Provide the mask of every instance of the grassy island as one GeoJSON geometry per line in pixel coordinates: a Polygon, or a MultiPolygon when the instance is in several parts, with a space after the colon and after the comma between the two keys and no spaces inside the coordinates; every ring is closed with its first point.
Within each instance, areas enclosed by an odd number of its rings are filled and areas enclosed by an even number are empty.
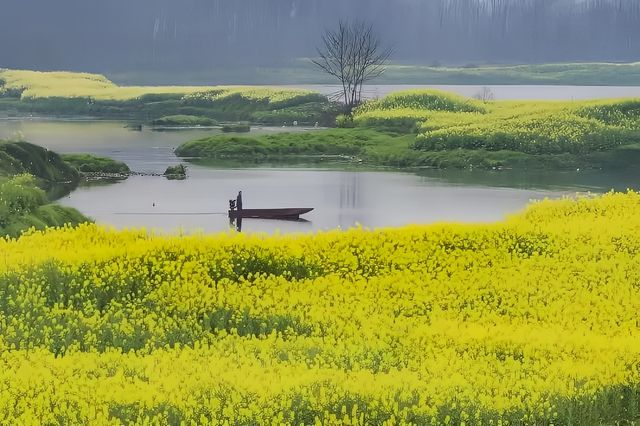
{"type": "Polygon", "coordinates": [[[187,168],[183,163],[178,165],[172,166],[167,167],[163,175],[168,179],[173,180],[183,180],[187,178],[187,168]]]}
{"type": "Polygon", "coordinates": [[[514,168],[550,168],[559,169],[625,167],[640,165],[640,99],[565,102],[541,101],[506,101],[482,102],[439,91],[421,90],[395,93],[383,99],[366,103],[357,109],[352,120],[339,119],[338,124],[346,128],[297,133],[242,137],[218,135],[183,144],[176,152],[181,156],[215,158],[267,158],[308,155],[349,155],[367,163],[400,167],[514,168]]]}
{"type": "Polygon", "coordinates": [[[246,133],[250,132],[251,128],[249,124],[250,123],[233,123],[229,124],[226,124],[221,127],[222,132],[225,133],[246,133]]]}
{"type": "Polygon", "coordinates": [[[128,176],[131,171],[125,163],[110,158],[86,154],[66,154],[61,157],[64,161],[72,166],[82,174],[104,174],[128,176]]]}

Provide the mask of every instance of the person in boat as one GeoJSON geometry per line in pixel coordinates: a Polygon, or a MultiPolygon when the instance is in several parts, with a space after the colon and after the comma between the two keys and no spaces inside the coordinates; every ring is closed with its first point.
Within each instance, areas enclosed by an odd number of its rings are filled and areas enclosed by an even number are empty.
{"type": "Polygon", "coordinates": [[[239,192],[236,199],[236,207],[238,211],[239,211],[243,209],[242,200],[242,191],[239,191],[239,192]]]}
{"type": "Polygon", "coordinates": [[[230,211],[235,211],[236,209],[236,200],[232,200],[234,199],[230,200],[229,201],[229,207],[230,211]]]}

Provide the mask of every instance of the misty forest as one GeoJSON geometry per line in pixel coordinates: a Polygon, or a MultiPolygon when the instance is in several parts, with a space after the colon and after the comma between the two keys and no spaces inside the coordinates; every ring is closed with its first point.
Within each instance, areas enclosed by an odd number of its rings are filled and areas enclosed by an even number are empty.
{"type": "Polygon", "coordinates": [[[638,0],[19,0],[0,6],[0,425],[634,425],[640,423],[640,9],[638,0]]]}

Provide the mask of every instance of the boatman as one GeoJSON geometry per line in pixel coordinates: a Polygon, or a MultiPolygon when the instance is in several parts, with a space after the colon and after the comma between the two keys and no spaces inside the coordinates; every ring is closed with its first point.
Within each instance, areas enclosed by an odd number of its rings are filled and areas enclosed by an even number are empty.
{"type": "Polygon", "coordinates": [[[237,196],[236,203],[236,207],[238,211],[242,210],[243,209],[242,202],[242,191],[239,191],[238,195],[237,196]]]}

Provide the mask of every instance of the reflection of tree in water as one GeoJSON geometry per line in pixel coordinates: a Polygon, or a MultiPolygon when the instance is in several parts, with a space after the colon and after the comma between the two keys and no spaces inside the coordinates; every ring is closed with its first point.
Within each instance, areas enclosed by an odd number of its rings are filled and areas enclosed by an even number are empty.
{"type": "Polygon", "coordinates": [[[340,174],[339,206],[341,209],[346,208],[355,208],[359,201],[359,173],[349,173],[345,172],[340,174]]]}

